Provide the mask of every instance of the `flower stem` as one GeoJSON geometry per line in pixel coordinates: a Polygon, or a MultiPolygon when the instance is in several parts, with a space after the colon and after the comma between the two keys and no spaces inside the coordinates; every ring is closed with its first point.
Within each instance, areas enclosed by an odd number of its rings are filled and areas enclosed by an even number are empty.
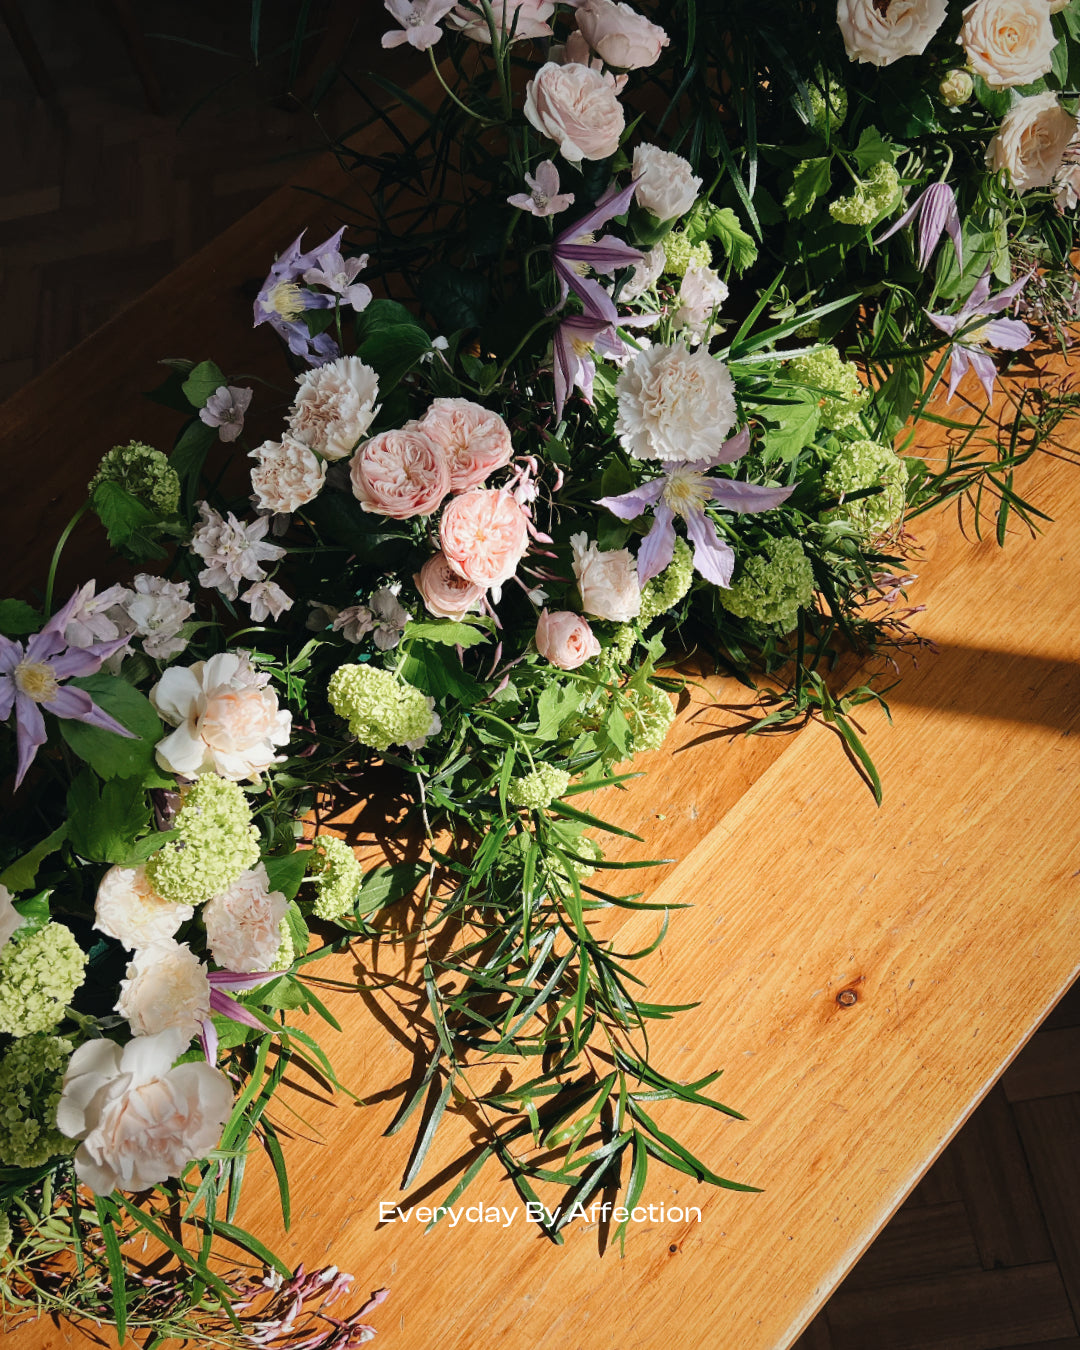
{"type": "Polygon", "coordinates": [[[46,618],[50,616],[56,575],[59,563],[60,557],[68,539],[78,523],[90,508],[91,502],[88,500],[83,503],[62,532],[57,542],[53,552],[47,577],[43,607],[46,618]]]}

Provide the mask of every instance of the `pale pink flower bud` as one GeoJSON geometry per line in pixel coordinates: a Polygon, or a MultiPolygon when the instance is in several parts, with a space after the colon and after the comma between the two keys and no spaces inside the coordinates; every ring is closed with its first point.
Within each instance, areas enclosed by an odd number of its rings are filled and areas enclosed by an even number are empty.
{"type": "Polygon", "coordinates": [[[577,26],[591,48],[609,65],[625,70],[645,68],[654,65],[669,40],[665,31],[634,10],[630,5],[612,0],[586,0],[576,11],[577,26]]]}
{"type": "Polygon", "coordinates": [[[569,611],[549,611],[545,608],[539,617],[534,640],[539,654],[554,665],[565,670],[574,670],[601,652],[600,645],[586,620],[581,616],[569,611]]]}

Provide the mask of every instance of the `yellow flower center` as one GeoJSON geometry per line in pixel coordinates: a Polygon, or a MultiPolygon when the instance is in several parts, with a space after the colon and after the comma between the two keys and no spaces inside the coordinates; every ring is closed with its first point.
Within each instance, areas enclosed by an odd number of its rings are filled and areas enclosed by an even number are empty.
{"type": "Polygon", "coordinates": [[[267,307],[277,313],[288,322],[295,320],[304,310],[300,286],[296,282],[279,282],[269,293],[266,302],[267,307]]]}
{"type": "MultiPolygon", "coordinates": [[[[570,265],[572,270],[579,276],[583,278],[586,277],[590,269],[589,262],[582,260],[575,260],[570,265]]],[[[591,245],[595,243],[595,232],[586,232],[572,241],[575,245],[591,245]]]]}
{"type": "Polygon", "coordinates": [[[671,471],[663,495],[667,504],[674,513],[685,518],[688,514],[701,512],[710,498],[711,484],[705,475],[697,471],[681,468],[671,471]]]}
{"type": "Polygon", "coordinates": [[[571,340],[571,346],[579,359],[585,359],[593,349],[594,343],[579,337],[573,337],[571,340]]]}
{"type": "Polygon", "coordinates": [[[968,332],[964,333],[961,339],[962,343],[966,345],[982,345],[987,343],[989,339],[987,330],[991,321],[987,322],[968,332]]]}
{"type": "Polygon", "coordinates": [[[39,703],[52,701],[59,689],[59,684],[51,667],[45,662],[24,662],[15,667],[14,678],[18,689],[34,701],[39,703]]]}

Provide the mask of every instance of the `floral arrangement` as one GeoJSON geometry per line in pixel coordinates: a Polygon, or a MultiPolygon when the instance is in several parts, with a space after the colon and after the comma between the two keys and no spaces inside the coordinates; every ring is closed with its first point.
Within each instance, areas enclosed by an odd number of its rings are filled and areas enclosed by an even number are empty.
{"type": "Polygon", "coordinates": [[[1080,4],[1046,0],[844,0],[773,7],[685,0],[654,13],[649,4],[390,0],[384,44],[429,52],[439,106],[402,96],[419,132],[391,163],[341,147],[374,184],[361,254],[348,251],[344,226],[320,245],[285,247],[258,290],[253,317],[282,338],[295,384],[258,397],[276,430],[257,444],[244,435],[255,392],[212,360],[174,362],[157,396],[182,417],[169,455],[135,440],[108,452],[88,486],[87,506],[135,572],[129,584],[83,586],[57,607],[53,592],[61,541],[40,598],[0,602],[0,750],[12,792],[0,846],[0,1248],[0,1294],[7,1306],[113,1318],[120,1328],[220,1337],[224,1343],[343,1347],[368,1339],[367,1308],[342,1319],[322,1311],[350,1282],[336,1271],[294,1272],[234,1222],[247,1150],[256,1141],[271,1154],[288,1220],[286,1151],[266,1111],[294,1055],[339,1087],[326,1051],[287,1017],[296,1008],[336,1024],[304,975],[310,962],[350,940],[395,927],[394,901],[420,886],[429,1067],[391,1128],[420,1119],[404,1185],[412,1186],[452,1097],[478,1098],[489,1137],[443,1203],[452,1206],[489,1159],[503,1167],[527,1202],[558,1193],[551,1238],[601,1185],[635,1205],[656,1162],[712,1184],[748,1190],[760,1178],[721,1178],[662,1127],[665,1098],[737,1115],[708,1093],[718,1074],[685,1085],[649,1060],[646,1024],[679,1011],[642,1000],[630,963],[592,924],[604,909],[653,907],[614,882],[647,862],[606,859],[603,836],[627,833],[586,809],[587,794],[626,780],[637,754],[661,747],[675,715],[676,661],[693,651],[727,669],[773,677],[758,729],[819,715],[830,721],[878,799],[882,788],[851,713],[875,688],[838,691],[828,672],[840,651],[888,652],[916,641],[902,608],[908,519],[950,498],[996,502],[998,528],[1034,516],[1012,477],[1072,406],[1070,393],[1026,385],[1000,438],[986,418],[1002,366],[1043,332],[1064,335],[1079,295],[1070,261],[1079,172],[1080,4]],[[424,861],[364,872],[347,843],[304,824],[319,794],[341,787],[371,795],[389,779],[412,799],[424,861]],[[169,1282],[146,1275],[122,1248],[133,1233],[150,1233],[179,1263],[169,1282]],[[958,430],[945,463],[931,466],[910,453],[922,417],[958,430]],[[247,1250],[269,1273],[224,1274],[207,1260],[215,1237],[247,1250]],[[522,1070],[481,1093],[469,1071],[495,1057],[522,1070]],[[180,1214],[197,1239],[179,1243],[164,1213],[180,1214]],[[297,1330],[305,1300],[317,1329],[297,1330]]]}

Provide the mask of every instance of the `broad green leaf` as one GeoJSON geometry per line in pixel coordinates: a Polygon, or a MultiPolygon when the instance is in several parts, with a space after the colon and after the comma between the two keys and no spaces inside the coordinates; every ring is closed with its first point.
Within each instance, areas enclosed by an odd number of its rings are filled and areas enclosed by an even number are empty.
{"type": "Polygon", "coordinates": [[[205,406],[209,398],[219,388],[226,384],[226,378],[224,374],[214,362],[207,360],[196,365],[182,385],[183,392],[191,405],[197,409],[205,406]]]}
{"type": "Polygon", "coordinates": [[[97,706],[135,734],[135,739],[69,719],[59,720],[60,731],[70,748],[102,778],[142,778],[154,770],[154,747],[163,738],[164,729],[148,698],[121,678],[100,672],[94,675],[72,680],[70,684],[87,692],[97,706]]]}
{"type": "Polygon", "coordinates": [[[196,477],[200,473],[207,454],[218,438],[217,430],[205,424],[199,419],[195,417],[184,427],[169,457],[170,465],[182,479],[196,477]]]}
{"type": "Polygon", "coordinates": [[[411,324],[380,330],[364,341],[359,347],[356,354],[363,361],[372,367],[378,374],[380,394],[384,396],[396,387],[407,372],[427,353],[431,351],[431,340],[424,330],[411,324]]]}
{"type": "Polygon", "coordinates": [[[18,637],[35,633],[43,626],[45,619],[41,613],[26,602],[15,599],[0,600],[0,634],[10,637],[18,637]]]}
{"type": "Polygon", "coordinates": [[[448,620],[433,622],[408,622],[404,632],[404,639],[416,638],[438,643],[447,646],[469,648],[490,640],[490,635],[482,628],[476,625],[448,620]]]}
{"type": "Polygon", "coordinates": [[[562,725],[568,717],[580,707],[583,692],[578,686],[553,682],[545,686],[537,702],[538,722],[536,734],[541,739],[548,740],[556,738],[562,725]]]}
{"type": "MultiPolygon", "coordinates": [[[[301,850],[297,849],[285,855],[276,857],[265,857],[263,861],[269,881],[269,889],[281,893],[289,900],[293,900],[306,873],[308,864],[311,858],[311,850],[301,850]]],[[[302,950],[306,950],[306,941],[302,950]]]]}
{"type": "Polygon", "coordinates": [[[141,778],[113,779],[102,784],[89,770],[83,770],[73,780],[67,794],[67,838],[75,853],[91,862],[117,864],[129,863],[136,838],[145,832],[149,822],[149,809],[141,778]]]}
{"type": "Polygon", "coordinates": [[[715,238],[730,261],[733,269],[736,273],[741,274],[757,260],[758,250],[752,236],[743,229],[733,208],[725,207],[711,213],[709,220],[708,234],[715,238]]]}
{"type": "Polygon", "coordinates": [[[805,160],[795,167],[793,184],[784,198],[783,204],[790,218],[804,215],[809,211],[816,199],[828,191],[831,179],[831,157],[822,157],[805,160]]]}
{"type": "Polygon", "coordinates": [[[422,863],[405,862],[375,869],[366,876],[359,894],[356,914],[365,915],[391,904],[413,892],[427,874],[428,868],[422,863]]]}
{"type": "Polygon", "coordinates": [[[875,127],[870,126],[863,129],[857,147],[849,153],[860,170],[864,173],[875,164],[884,161],[895,163],[899,153],[900,147],[884,141],[875,127]]]}
{"type": "Polygon", "coordinates": [[[164,551],[154,538],[160,518],[156,512],[116,482],[104,481],[98,484],[92,495],[91,504],[106,530],[110,545],[123,553],[138,559],[164,556],[164,551]]]}
{"type": "Polygon", "coordinates": [[[764,412],[768,420],[778,422],[777,427],[768,429],[765,434],[765,451],[767,460],[780,459],[788,463],[795,461],[802,449],[812,441],[818,429],[820,421],[820,410],[817,395],[808,391],[804,394],[793,394],[794,401],[790,404],[769,406],[764,412]]]}

